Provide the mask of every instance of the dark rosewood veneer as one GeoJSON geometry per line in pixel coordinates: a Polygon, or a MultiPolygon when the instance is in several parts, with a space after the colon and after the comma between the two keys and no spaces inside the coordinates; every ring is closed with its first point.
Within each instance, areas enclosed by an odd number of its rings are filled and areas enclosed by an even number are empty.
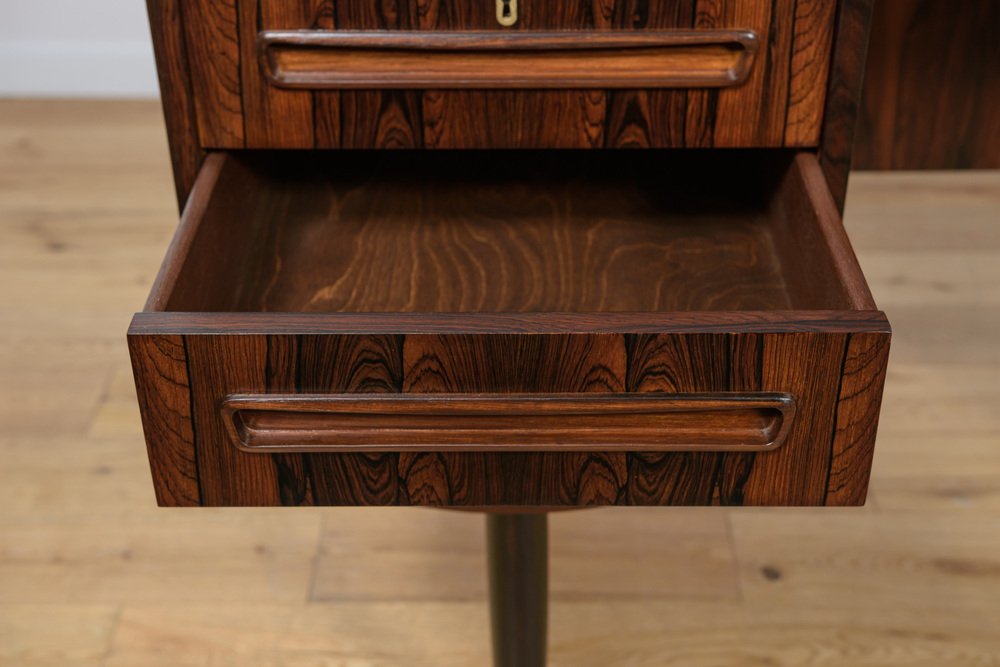
{"type": "Polygon", "coordinates": [[[890,326],[874,302],[841,221],[873,0],[148,0],[177,191],[183,214],[144,311],[135,315],[128,337],[157,501],[164,506],[422,505],[486,510],[495,667],[541,667],[545,662],[547,510],[602,505],[859,505],[865,503],[889,348],[890,326]]]}
{"type": "Polygon", "coordinates": [[[133,320],[129,340],[157,500],[171,506],[337,505],[428,505],[509,510],[600,505],[858,505],[865,501],[889,346],[889,325],[872,298],[840,220],[870,8],[867,0],[699,0],[570,2],[454,0],[372,3],[359,0],[148,0],[182,217],[145,309],[133,320]]]}

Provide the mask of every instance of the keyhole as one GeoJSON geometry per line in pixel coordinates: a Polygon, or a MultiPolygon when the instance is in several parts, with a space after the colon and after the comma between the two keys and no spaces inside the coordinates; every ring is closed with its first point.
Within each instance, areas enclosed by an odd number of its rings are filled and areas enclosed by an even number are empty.
{"type": "Polygon", "coordinates": [[[498,22],[501,26],[508,27],[514,25],[517,21],[517,4],[518,0],[496,0],[496,14],[498,22]]]}

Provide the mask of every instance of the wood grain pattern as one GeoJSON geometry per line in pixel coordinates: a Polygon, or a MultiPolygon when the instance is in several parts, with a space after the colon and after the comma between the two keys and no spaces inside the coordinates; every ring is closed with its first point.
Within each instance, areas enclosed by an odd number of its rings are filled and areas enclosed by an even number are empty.
{"type": "Polygon", "coordinates": [[[220,154],[214,153],[207,156],[199,172],[188,193],[180,221],[165,255],[163,264],[155,279],[145,307],[149,310],[163,310],[167,304],[167,296],[177,288],[178,281],[184,280],[181,271],[185,262],[183,260],[192,252],[196,252],[195,241],[199,234],[209,206],[216,198],[218,180],[224,168],[228,167],[226,159],[220,154]]]}
{"type": "Polygon", "coordinates": [[[889,351],[890,337],[889,333],[877,334],[854,333],[850,335],[845,356],[836,415],[836,422],[827,487],[826,504],[845,505],[863,505],[865,501],[878,424],[889,351]]]}
{"type": "Polygon", "coordinates": [[[636,396],[621,393],[596,396],[563,393],[410,395],[295,394],[272,392],[265,394],[232,394],[221,402],[222,418],[234,446],[249,453],[365,453],[415,451],[431,452],[650,451],[769,451],[782,445],[794,414],[794,400],[788,395],[748,394],[663,394],[636,396]]]}
{"type": "Polygon", "coordinates": [[[787,275],[808,276],[821,267],[837,275],[837,281],[821,281],[805,279],[794,279],[785,281],[793,302],[837,304],[843,308],[862,310],[875,310],[876,306],[828,188],[822,171],[814,156],[802,154],[796,157],[796,167],[787,171],[772,203],[775,209],[772,215],[778,226],[773,237],[787,275]],[[815,224],[802,224],[806,220],[811,220],[815,224]]]}
{"type": "Polygon", "coordinates": [[[622,336],[611,334],[576,335],[460,335],[407,335],[404,347],[404,391],[408,393],[519,393],[582,392],[615,393],[624,391],[626,357],[622,336]]]}
{"type": "MultiPolygon", "coordinates": [[[[728,369],[730,362],[727,334],[694,334],[687,336],[657,334],[627,337],[629,364],[627,387],[631,392],[719,392],[728,390],[728,369]]],[[[716,472],[724,455],[715,452],[665,453],[635,453],[629,460],[629,479],[628,500],[629,504],[682,505],[702,505],[711,503],[717,478],[716,472]]]]}
{"type": "MultiPolygon", "coordinates": [[[[321,149],[336,148],[341,145],[341,100],[339,92],[327,91],[320,91],[312,94],[313,104],[313,113],[315,124],[315,147],[321,149]]],[[[315,29],[332,30],[336,29],[336,3],[332,0],[319,0],[311,27],[315,29]]]]}
{"type": "Polygon", "coordinates": [[[792,40],[790,71],[788,79],[788,101],[784,129],[786,146],[807,146],[815,143],[820,130],[827,87],[816,83],[827,81],[836,17],[836,3],[829,0],[795,0],[795,28],[792,40]]]}
{"type": "Polygon", "coordinates": [[[795,434],[781,451],[759,456],[739,453],[636,454],[630,461],[630,504],[747,504],[751,505],[822,504],[826,501],[825,487],[830,448],[820,446],[821,434],[829,430],[843,353],[843,334],[708,335],[663,335],[630,337],[630,388],[639,391],[759,391],[778,386],[785,387],[808,407],[791,430],[795,434]]]}
{"type": "Polygon", "coordinates": [[[581,31],[496,33],[491,31],[431,32],[264,30],[258,33],[256,47],[266,82],[280,89],[307,90],[395,89],[506,89],[525,90],[542,89],[697,88],[737,87],[749,76],[758,46],[756,35],[751,31],[587,32],[581,31]]]}
{"type": "Polygon", "coordinates": [[[832,448],[832,437],[839,384],[846,351],[847,334],[777,334],[764,337],[761,344],[760,391],[788,391],[809,413],[809,419],[794,420],[788,442],[798,446],[782,448],[765,456],[757,456],[745,482],[742,498],[743,504],[794,505],[823,505],[826,500],[826,488],[832,448]]]}
{"type": "Polygon", "coordinates": [[[163,506],[196,506],[200,504],[199,476],[192,419],[192,405],[184,337],[175,335],[134,337],[129,338],[129,346],[148,449],[148,456],[158,503],[163,506]]]}
{"type": "MultiPolygon", "coordinates": [[[[754,454],[566,452],[562,453],[447,453],[428,451],[357,454],[246,454],[233,447],[215,405],[228,395],[268,384],[267,377],[290,377],[318,367],[342,368],[344,343],[353,337],[313,337],[314,343],[328,344],[321,365],[293,352],[304,343],[285,334],[269,336],[185,336],[191,352],[199,468],[205,505],[350,504],[419,504],[482,507],[494,506],[618,504],[641,505],[743,504],[752,505],[856,504],[864,499],[865,472],[853,469],[870,453],[869,432],[860,426],[843,426],[832,439],[838,395],[843,404],[837,424],[849,424],[868,404],[853,398],[839,384],[839,370],[846,362],[853,376],[846,384],[880,387],[879,369],[844,360],[847,334],[665,334],[635,338],[603,335],[535,336],[405,336],[404,390],[411,393],[468,387],[467,391],[582,390],[620,390],[627,363],[629,388],[716,387],[788,390],[806,407],[793,422],[788,441],[781,449],[754,454]],[[842,468],[851,451],[860,453],[848,472],[842,468]],[[828,494],[828,475],[837,490],[828,494]],[[831,461],[838,462],[838,473],[831,474],[831,461]]],[[[386,367],[380,357],[351,367],[356,380],[386,367]]],[[[394,390],[379,380],[371,387],[394,390]]],[[[296,384],[310,392],[317,385],[296,384]]],[[[381,349],[363,342],[362,348],[381,349]]]]}
{"type": "MultiPolygon", "coordinates": [[[[623,392],[627,361],[622,335],[502,335],[407,336],[404,345],[404,392],[411,393],[497,392],[510,393],[566,392],[623,392]]],[[[402,454],[400,463],[417,475],[407,482],[411,502],[479,506],[528,505],[584,505],[616,503],[626,483],[625,453],[575,452],[489,455],[484,453],[442,454],[402,454]]]]}
{"type": "MultiPolygon", "coordinates": [[[[421,93],[423,120],[423,145],[428,148],[526,148],[538,146],[557,148],[594,148],[603,145],[606,93],[602,90],[580,91],[432,91],[421,93]]],[[[552,3],[544,5],[521,3],[518,22],[514,29],[502,32],[586,30],[595,28],[595,18],[585,3],[552,3]]],[[[423,30],[446,31],[475,30],[498,31],[491,3],[436,3],[434,10],[421,14],[418,26],[423,30]]]]}
{"type": "MultiPolygon", "coordinates": [[[[294,373],[298,378],[298,391],[313,393],[349,393],[357,395],[401,392],[403,378],[402,356],[403,338],[397,335],[300,335],[297,342],[298,352],[294,373]]],[[[403,479],[398,472],[400,455],[396,453],[371,453],[345,456],[322,456],[298,457],[307,465],[315,503],[322,505],[384,505],[407,504],[403,479]]]]}
{"type": "MultiPolygon", "coordinates": [[[[739,88],[720,92],[717,99],[713,120],[712,147],[783,146],[783,133],[775,130],[776,123],[771,122],[772,106],[785,107],[787,103],[787,85],[784,81],[785,73],[767,66],[754,66],[747,82],[739,88]]],[[[781,5],[781,0],[770,2],[724,2],[720,3],[710,0],[708,12],[717,11],[719,15],[712,20],[725,25],[753,25],[761,44],[770,44],[781,37],[774,31],[779,25],[787,31],[795,30],[792,16],[773,16],[781,5]]],[[[781,109],[782,117],[786,113],[781,109]]]]}
{"type": "Polygon", "coordinates": [[[859,122],[856,167],[866,169],[1000,168],[1000,47],[995,35],[1000,22],[1000,4],[962,0],[942,4],[926,0],[883,0],[876,4],[872,21],[873,38],[865,80],[862,111],[859,122]]]}
{"type": "MultiPolygon", "coordinates": [[[[888,325],[874,307],[842,229],[836,207],[809,155],[716,152],[709,156],[648,154],[616,158],[521,154],[372,155],[220,157],[209,187],[197,194],[149,304],[160,311],[138,315],[130,334],[138,347],[147,336],[182,342],[185,354],[192,441],[201,489],[198,502],[209,505],[414,504],[471,507],[575,506],[594,504],[853,504],[863,497],[868,473],[842,469],[870,463],[865,432],[850,425],[870,421],[852,387],[882,386],[878,363],[866,363],[861,335],[887,338],[888,325]],[[796,421],[786,448],[764,453],[542,452],[508,454],[419,452],[246,454],[228,443],[217,407],[230,394],[292,395],[348,393],[595,392],[658,391],[787,391],[803,401],[808,417],[796,421]]],[[[523,4],[515,34],[561,31],[754,30],[766,46],[747,84],[730,90],[389,91],[270,91],[249,59],[261,30],[495,31],[492,5],[418,0],[386,3],[228,1],[164,19],[184,22],[184,37],[197,40],[200,53],[189,58],[202,144],[213,148],[284,147],[407,148],[665,146],[816,146],[831,39],[831,3],[787,0],[753,3],[720,0],[523,4]]],[[[846,82],[863,43],[840,30],[830,78],[846,82]]],[[[824,135],[823,156],[843,155],[844,131],[824,135]]],[[[838,30],[858,2],[844,0],[838,30]]]]}
{"type": "Polygon", "coordinates": [[[839,210],[843,213],[854,142],[856,124],[861,102],[861,93],[874,0],[839,0],[833,55],[827,90],[819,155],[821,164],[830,192],[839,210]]]}
{"type": "Polygon", "coordinates": [[[413,91],[346,91],[340,93],[341,144],[343,148],[360,149],[364,148],[387,149],[403,149],[423,147],[421,95],[413,91]]]}
{"type": "MultiPolygon", "coordinates": [[[[240,40],[237,0],[192,0],[183,5],[184,13],[173,16],[170,20],[183,20],[188,61],[193,85],[195,106],[203,147],[244,147],[245,139],[242,94],[240,40]]],[[[181,54],[169,53],[167,59],[179,58],[181,54]]]]}
{"type": "Polygon", "coordinates": [[[193,411],[193,427],[197,435],[196,451],[203,505],[273,505],[282,502],[277,467],[272,459],[248,455],[230,446],[223,424],[219,418],[216,398],[230,387],[241,387],[243,391],[267,391],[268,338],[264,336],[191,336],[185,338],[189,364],[193,411]]]}
{"type": "MultiPolygon", "coordinates": [[[[34,150],[9,141],[0,152],[3,219],[0,300],[6,313],[0,364],[3,544],[0,663],[36,667],[205,665],[371,663],[457,667],[489,664],[482,516],[408,508],[242,511],[165,511],[155,507],[135,395],[119,328],[144,299],[178,219],[158,102],[1,100],[2,136],[26,138],[34,150]]],[[[1000,656],[997,622],[1000,486],[1000,364],[994,324],[1000,317],[1000,229],[995,223],[1000,191],[998,172],[868,172],[852,174],[847,225],[879,304],[894,313],[892,349],[868,506],[852,511],[618,508],[552,514],[552,663],[577,667],[678,664],[678,655],[727,665],[752,660],[800,667],[989,664],[1000,656]]]]}
{"type": "MultiPolygon", "coordinates": [[[[719,91],[709,90],[686,90],[683,141],[680,145],[696,148],[708,148],[714,145],[714,135],[717,118],[719,91]]],[[[724,5],[716,0],[695,0],[691,12],[688,16],[696,29],[714,30],[726,24],[724,12],[724,5]]],[[[677,15],[678,20],[684,20],[685,14],[677,15]]],[[[769,43],[765,37],[765,44],[769,43]]]]}
{"type": "Polygon", "coordinates": [[[364,148],[432,147],[583,148],[610,146],[752,146],[817,145],[829,48],[829,26],[824,22],[832,2],[803,3],[798,13],[792,0],[771,0],[751,3],[732,0],[671,0],[651,4],[632,0],[605,0],[595,3],[523,3],[519,21],[512,29],[498,29],[492,3],[411,0],[373,5],[354,0],[342,2],[250,0],[201,10],[186,22],[195,22],[201,51],[192,56],[204,145],[212,148],[287,147],[314,146],[364,148]],[[489,31],[501,38],[548,31],[588,30],[598,41],[606,31],[642,35],[661,30],[753,30],[766,47],[747,84],[721,92],[702,89],[653,91],[639,88],[614,92],[605,89],[541,92],[373,90],[321,93],[291,97],[262,92],[266,83],[256,63],[254,26],[345,31],[489,31]],[[238,132],[230,109],[246,116],[246,136],[238,132]],[[786,138],[786,117],[798,124],[786,138]],[[240,15],[238,24],[228,15],[230,9],[240,15]],[[282,115],[281,123],[269,117],[273,112],[282,115]]]}
{"type": "MultiPolygon", "coordinates": [[[[742,333],[728,337],[727,353],[729,358],[727,378],[727,386],[730,391],[758,391],[763,385],[762,379],[764,372],[764,344],[767,337],[758,333],[742,333]]],[[[725,506],[740,506],[746,502],[746,489],[749,478],[754,468],[756,457],[752,454],[727,454],[722,457],[715,472],[715,488],[713,492],[713,503],[725,506]]],[[[809,408],[810,418],[813,411],[809,408]]]]}
{"type": "MultiPolygon", "coordinates": [[[[710,147],[716,144],[714,136],[718,117],[718,91],[695,90],[564,93],[364,91],[314,93],[313,102],[314,129],[279,128],[297,138],[313,135],[316,148],[496,147],[710,147]]],[[[242,132],[242,90],[238,85],[242,67],[233,57],[238,49],[219,42],[220,31],[232,41],[237,24],[223,2],[212,9],[195,2],[183,13],[171,3],[152,0],[149,13],[157,46],[164,100],[179,100],[167,110],[178,192],[185,197],[204,146],[240,148],[246,145],[242,132]],[[183,104],[191,104],[194,121],[184,121],[183,104]],[[200,138],[191,134],[190,123],[203,127],[200,138]],[[185,52],[189,30],[197,41],[185,52]]],[[[821,162],[839,209],[843,209],[873,0],[838,0],[834,52],[822,119],[821,162]]],[[[634,0],[602,0],[594,3],[559,3],[540,11],[535,6],[522,11],[518,30],[588,29],[605,30],[641,30],[751,28],[731,25],[727,0],[670,0],[651,4],[634,0]]],[[[418,1],[380,6],[362,3],[315,0],[311,20],[300,27],[315,29],[384,30],[412,29],[431,30],[495,29],[490,6],[418,1]]],[[[761,55],[775,74],[769,77],[768,93],[760,100],[767,108],[754,115],[753,124],[766,117],[764,136],[783,137],[786,113],[790,107],[789,77],[795,9],[792,0],[775,0],[771,18],[776,30],[761,55]]],[[[810,56],[803,63],[808,67],[821,67],[824,59],[810,56]]],[[[801,108],[792,117],[812,118],[807,109],[801,108]]],[[[809,35],[800,35],[798,43],[813,43],[809,35]]],[[[818,80],[812,94],[824,87],[818,80]]]]}
{"type": "Polygon", "coordinates": [[[885,332],[889,330],[885,314],[879,311],[777,311],[719,311],[640,313],[251,313],[145,312],[135,313],[129,331],[138,335],[160,332],[201,334],[212,333],[232,334],[243,333],[254,334],[285,330],[308,334],[405,334],[594,333],[691,333],[864,332],[885,332]]]}
{"type": "MultiPolygon", "coordinates": [[[[821,477],[825,484],[830,450],[816,446],[815,436],[831,426],[823,421],[807,426],[816,416],[812,411],[805,417],[806,431],[787,443],[796,452],[785,461],[775,461],[776,451],[749,460],[745,455],[657,454],[513,454],[500,457],[482,454],[458,454],[310,455],[302,460],[291,455],[271,457],[238,453],[221,434],[221,427],[198,420],[218,416],[197,412],[195,422],[199,435],[199,466],[228,473],[215,479],[203,475],[203,485],[212,484],[203,504],[410,504],[447,504],[477,506],[534,504],[551,505],[625,502],[629,504],[705,504],[717,498],[748,504],[816,504],[816,495],[826,489],[812,478],[821,477]],[[300,489],[296,496],[280,492],[290,487],[300,489]],[[300,490],[318,484],[310,495],[300,490]],[[223,459],[202,463],[203,456],[223,459]]],[[[293,374],[291,367],[269,367],[276,357],[265,349],[292,344],[287,336],[274,336],[265,346],[244,336],[212,343],[211,356],[194,354],[196,374],[215,379],[234,366],[259,369],[250,375],[293,374]],[[257,355],[246,356],[255,347],[257,355]]],[[[805,376],[789,369],[815,370],[822,359],[795,356],[810,353],[802,339],[786,348],[780,335],[765,337],[772,342],[772,362],[758,362],[811,405],[836,402],[836,376],[821,396],[805,376]]],[[[243,381],[230,376],[225,387],[216,380],[196,384],[194,400],[212,411],[217,397],[256,383],[246,374],[243,381]]],[[[832,502],[857,500],[859,492],[853,480],[847,499],[841,486],[832,502]]],[[[496,357],[488,357],[482,362],[465,363],[471,370],[494,368],[496,357]]],[[[427,387],[426,353],[413,373],[427,387]]],[[[688,341],[676,336],[665,349],[685,349],[698,338],[688,341]]],[[[823,350],[836,349],[826,336],[811,336],[811,341],[828,341],[823,350]]],[[[456,344],[445,337],[438,349],[445,353],[456,344]]],[[[187,338],[194,347],[214,338],[187,338]]],[[[664,363],[675,368],[684,359],[672,358],[664,363]]],[[[859,430],[855,435],[863,439],[868,434],[859,430]]],[[[835,477],[839,485],[844,483],[842,474],[835,477]]]]}
{"type": "Polygon", "coordinates": [[[156,57],[162,106],[168,135],[179,209],[183,209],[199,171],[205,154],[201,146],[193,85],[183,27],[182,10],[183,0],[147,0],[147,7],[154,50],[156,57]]]}
{"type": "Polygon", "coordinates": [[[600,148],[605,140],[604,116],[607,94],[603,91],[587,91],[576,93],[525,91],[456,92],[450,91],[427,91],[421,95],[424,145],[428,148],[443,149],[515,149],[543,145],[555,148],[600,148]],[[488,123],[481,122],[483,118],[490,119],[488,123]]]}
{"type": "MultiPolygon", "coordinates": [[[[716,95],[717,91],[698,92],[678,89],[674,90],[660,90],[608,91],[606,95],[606,112],[597,117],[601,126],[607,126],[602,132],[605,137],[605,146],[617,148],[643,148],[653,146],[688,146],[685,136],[688,95],[716,95]]],[[[693,2],[659,2],[655,3],[607,0],[602,7],[595,3],[595,26],[602,30],[664,30],[685,28],[712,29],[695,23],[693,2]]]]}
{"type": "MultiPolygon", "coordinates": [[[[309,92],[281,90],[271,86],[259,76],[256,54],[256,45],[253,40],[240,38],[240,79],[242,83],[242,101],[246,132],[244,144],[248,148],[279,146],[290,148],[313,148],[316,143],[313,98],[309,92]]],[[[243,0],[237,3],[240,35],[255,35],[262,31],[311,26],[318,9],[318,0],[243,0]]]]}
{"type": "MultiPolygon", "coordinates": [[[[341,129],[340,138],[342,148],[366,148],[389,149],[419,148],[424,146],[422,99],[418,91],[371,91],[346,91],[339,93],[341,107],[338,113],[341,129]]],[[[429,14],[437,15],[437,11],[424,6],[425,2],[395,0],[383,3],[340,1],[335,3],[335,23],[338,30],[413,30],[420,28],[420,21],[429,14]]],[[[317,120],[321,124],[329,124],[333,121],[317,120]]],[[[317,114],[323,110],[317,105],[317,114]]]]}
{"type": "Polygon", "coordinates": [[[812,193],[823,181],[799,176],[809,163],[766,154],[719,156],[501,154],[419,153],[386,155],[229,157],[211,202],[206,203],[201,241],[187,256],[175,288],[164,303],[170,311],[303,312],[639,312],[711,310],[836,309],[850,302],[848,277],[859,275],[853,253],[829,254],[837,244],[824,230],[828,224],[812,193]],[[731,184],[723,197],[707,188],[716,178],[731,184]],[[782,190],[770,183],[784,172],[792,182],[782,190]],[[792,271],[811,266],[791,282],[782,265],[792,271]],[[219,243],[229,247],[222,258],[215,251],[219,243]]]}
{"type": "MultiPolygon", "coordinates": [[[[852,333],[888,331],[884,316],[856,293],[860,275],[814,157],[715,153],[703,165],[713,176],[707,180],[696,158],[683,160],[683,175],[662,155],[543,158],[536,176],[524,165],[540,155],[512,156],[470,169],[467,154],[354,154],[346,167],[326,156],[221,157],[212,193],[199,189],[184,223],[164,274],[151,303],[170,310],[137,316],[132,337],[181,335],[187,348],[203,504],[410,504],[470,507],[574,506],[596,504],[823,504],[829,479],[844,485],[844,473],[830,473],[835,450],[867,452],[862,430],[835,426],[863,408],[840,393],[852,333]],[[595,451],[493,453],[420,451],[248,454],[235,448],[217,406],[233,394],[323,395],[371,392],[417,394],[647,392],[788,392],[802,406],[785,447],[757,454],[595,451]],[[603,226],[637,246],[657,250],[648,265],[671,276],[662,289],[642,275],[629,282],[639,313],[587,313],[605,302],[582,285],[559,282],[567,275],[585,277],[614,262],[601,250],[603,226]],[[364,253],[401,246],[388,264],[402,269],[386,291],[364,294],[378,276],[344,266],[331,284],[324,273],[361,238],[364,253]],[[701,184],[725,178],[726,165],[758,177],[709,200],[699,193],[701,184]],[[720,262],[719,249],[744,234],[748,214],[768,236],[720,262]],[[489,263],[498,251],[523,255],[527,249],[543,259],[516,269],[489,263]],[[766,280],[741,279],[747,289],[734,289],[732,271],[767,267],[766,280]],[[551,293],[541,299],[525,288],[550,289],[530,271],[553,266],[551,293]],[[322,289],[341,302],[302,313],[322,289]],[[447,277],[413,293],[411,283],[438,273],[447,277]],[[520,192],[513,209],[489,188],[520,192]],[[705,265],[725,266],[727,278],[706,279],[705,265]],[[841,310],[788,312],[788,303],[841,310]],[[412,263],[414,247],[434,248],[427,258],[412,263]],[[682,232],[661,245],[656,238],[671,229],[682,232]],[[722,218],[707,223],[707,200],[722,218]],[[395,311],[365,313],[389,301],[395,311]],[[766,294],[765,312],[748,311],[766,294]],[[688,264],[698,275],[669,268],[688,264]],[[501,305],[525,312],[497,313],[501,305]],[[695,238],[690,261],[682,259],[695,238]],[[213,252],[228,243],[224,258],[213,252]]],[[[828,502],[848,504],[864,497],[865,473],[857,473],[828,502]]],[[[880,384],[878,364],[859,365],[850,383],[880,384]]],[[[387,266],[378,252],[356,265],[387,266]]]]}
{"type": "MultiPolygon", "coordinates": [[[[298,391],[299,378],[297,361],[301,342],[298,338],[287,339],[271,336],[267,338],[267,352],[265,380],[266,390],[270,394],[280,394],[298,391]]],[[[278,453],[271,458],[277,478],[278,490],[282,505],[313,505],[313,485],[309,464],[304,458],[292,454],[278,453]]]]}

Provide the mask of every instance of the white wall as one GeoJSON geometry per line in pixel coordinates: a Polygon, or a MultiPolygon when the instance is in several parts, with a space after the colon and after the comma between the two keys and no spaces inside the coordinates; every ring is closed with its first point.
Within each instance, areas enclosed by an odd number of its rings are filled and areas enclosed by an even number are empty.
{"type": "Polygon", "coordinates": [[[0,0],[0,96],[152,97],[158,94],[156,74],[144,2],[138,0],[0,0]]]}

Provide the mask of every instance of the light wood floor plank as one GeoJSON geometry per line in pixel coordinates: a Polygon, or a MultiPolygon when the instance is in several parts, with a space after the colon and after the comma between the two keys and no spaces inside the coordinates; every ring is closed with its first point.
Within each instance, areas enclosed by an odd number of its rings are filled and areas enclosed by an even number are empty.
{"type": "MultiPolygon", "coordinates": [[[[724,512],[712,509],[640,508],[612,508],[579,512],[560,512],[550,516],[550,598],[556,600],[689,598],[702,599],[739,599],[740,591],[724,512]],[[613,541],[601,538],[606,535],[614,535],[613,541]]],[[[363,601],[486,601],[486,583],[483,573],[484,521],[477,513],[395,509],[338,509],[326,514],[322,551],[317,561],[312,600],[318,602],[363,601]]]]}
{"type": "Polygon", "coordinates": [[[79,604],[16,604],[0,603],[0,665],[15,667],[40,667],[52,665],[71,665],[75,667],[99,667],[104,664],[119,617],[119,609],[112,605],[79,604]]]}
{"type": "MultiPolygon", "coordinates": [[[[131,314],[142,304],[177,220],[160,111],[156,103],[0,102],[0,665],[211,666],[461,666],[486,664],[489,650],[480,516],[449,512],[394,510],[161,510],[155,509],[123,335],[131,314]]],[[[856,510],[659,510],[578,512],[553,516],[552,665],[572,667],[619,665],[928,666],[1000,664],[1000,325],[1000,172],[854,174],[846,222],[876,298],[889,315],[895,333],[869,506],[856,510]]]]}

